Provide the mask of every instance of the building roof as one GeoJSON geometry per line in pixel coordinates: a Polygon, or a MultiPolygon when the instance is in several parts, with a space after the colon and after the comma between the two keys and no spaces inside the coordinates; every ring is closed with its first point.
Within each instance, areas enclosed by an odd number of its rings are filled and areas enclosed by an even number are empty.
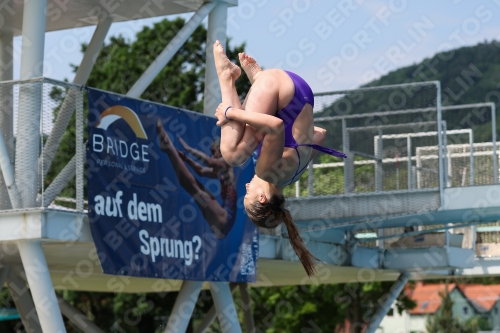
{"type": "MultiPolygon", "coordinates": [[[[408,312],[410,315],[431,314],[436,312],[441,305],[441,299],[440,292],[445,290],[446,286],[444,283],[440,284],[425,284],[418,282],[413,289],[407,289],[406,292],[409,298],[410,298],[416,303],[416,307],[408,312]]],[[[455,289],[456,284],[448,284],[448,293],[455,289]]]]}
{"type": "MultiPolygon", "coordinates": [[[[492,285],[470,284],[459,285],[455,284],[448,284],[448,292],[452,292],[456,287],[460,291],[469,303],[479,312],[489,312],[494,306],[500,298],[500,285],[492,285]]],[[[422,282],[418,282],[413,289],[407,289],[406,292],[407,296],[416,302],[416,307],[408,312],[412,315],[430,314],[435,313],[441,305],[441,299],[440,292],[445,290],[445,284],[423,284],[422,282]]]]}
{"type": "Polygon", "coordinates": [[[457,286],[467,299],[481,312],[489,312],[497,302],[500,297],[500,285],[492,285],[470,284],[457,286]]]}

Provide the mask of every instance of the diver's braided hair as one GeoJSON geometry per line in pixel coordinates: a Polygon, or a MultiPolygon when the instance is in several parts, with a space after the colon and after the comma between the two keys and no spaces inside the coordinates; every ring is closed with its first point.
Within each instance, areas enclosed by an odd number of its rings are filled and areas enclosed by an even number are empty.
{"type": "Polygon", "coordinates": [[[278,195],[272,195],[270,199],[266,203],[261,203],[258,201],[251,204],[246,210],[248,216],[256,226],[264,228],[275,228],[282,222],[284,222],[289,236],[290,242],[294,250],[302,264],[308,276],[311,277],[316,274],[316,261],[320,261],[307,248],[302,239],[289,211],[284,206],[285,200],[284,195],[280,194],[278,195]]]}

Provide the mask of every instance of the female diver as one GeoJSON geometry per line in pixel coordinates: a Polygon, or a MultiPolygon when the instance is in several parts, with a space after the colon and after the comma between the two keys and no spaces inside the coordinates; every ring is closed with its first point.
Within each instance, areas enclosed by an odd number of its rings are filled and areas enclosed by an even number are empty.
{"type": "Polygon", "coordinates": [[[284,186],[297,182],[317,150],[344,159],[346,154],[321,146],[325,138],[326,130],[314,126],[313,115],[314,98],[311,89],[305,81],[296,74],[278,69],[262,70],[253,58],[243,53],[239,54],[240,62],[252,85],[242,106],[234,85],[241,72],[240,68],[228,59],[219,40],[214,45],[214,58],[222,95],[222,103],[218,106],[215,115],[218,119],[217,125],[221,127],[221,153],[226,162],[232,165],[242,165],[253,153],[257,158],[255,174],[250,183],[246,184],[247,193],[244,199],[244,205],[249,218],[259,227],[274,228],[284,221],[293,248],[309,276],[315,275],[315,263],[318,259],[309,252],[302,239],[289,211],[285,207],[285,199],[282,193],[284,186]]]}

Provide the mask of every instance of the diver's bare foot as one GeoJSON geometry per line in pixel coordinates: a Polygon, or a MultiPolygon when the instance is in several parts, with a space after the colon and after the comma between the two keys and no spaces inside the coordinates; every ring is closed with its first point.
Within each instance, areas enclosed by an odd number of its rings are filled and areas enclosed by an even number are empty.
{"type": "Polygon", "coordinates": [[[218,40],[214,44],[213,48],[214,58],[217,73],[220,79],[232,79],[234,83],[241,74],[241,69],[236,65],[229,60],[226,55],[223,47],[218,40]]]}
{"type": "Polygon", "coordinates": [[[157,119],[156,124],[156,128],[158,135],[160,148],[162,151],[167,153],[171,148],[171,142],[169,137],[163,126],[161,119],[157,119]]]}
{"type": "Polygon", "coordinates": [[[250,56],[243,52],[244,53],[239,53],[239,57],[240,63],[247,76],[252,84],[253,84],[262,71],[262,70],[253,57],[250,56]]]}

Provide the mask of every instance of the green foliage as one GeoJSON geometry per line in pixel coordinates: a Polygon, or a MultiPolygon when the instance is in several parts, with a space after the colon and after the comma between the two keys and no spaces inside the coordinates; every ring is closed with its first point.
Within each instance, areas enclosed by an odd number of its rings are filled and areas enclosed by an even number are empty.
{"type": "MultiPolygon", "coordinates": [[[[0,321],[0,332],[20,332],[22,325],[20,321],[21,320],[10,320],[8,321],[0,321]]],[[[15,308],[15,305],[9,292],[9,288],[5,288],[0,291],[0,308],[15,308]]]]}
{"type": "Polygon", "coordinates": [[[428,333],[478,333],[478,319],[476,316],[465,321],[453,316],[453,301],[450,294],[447,289],[440,293],[441,299],[441,306],[434,316],[429,316],[427,320],[426,327],[428,333]]]}
{"type": "MultiPolygon", "coordinates": [[[[126,40],[123,36],[112,37],[103,47],[86,84],[87,86],[122,94],[126,94],[136,81],[176,34],[184,25],[185,21],[180,18],[173,20],[164,20],[155,24],[151,27],[144,27],[136,36],[135,40],[126,40]]],[[[200,25],[149,86],[141,96],[142,99],[199,112],[203,111],[203,96],[205,83],[206,39],[206,28],[200,25]]],[[[52,164],[45,182],[47,186],[75,154],[75,120],[73,116],[52,164]]],[[[236,83],[236,88],[242,101],[251,86],[244,71],[236,83]]],[[[238,53],[243,52],[245,44],[232,47],[226,47],[226,55],[234,62],[238,62],[238,53]]],[[[50,95],[54,102],[60,104],[64,99],[66,91],[56,88],[51,91],[50,95]]],[[[74,197],[74,182],[66,187],[61,196],[74,197]]],[[[87,45],[82,45],[82,52],[86,51],[87,45]]],[[[58,107],[53,114],[57,115],[58,107]]],[[[73,66],[75,71],[79,67],[73,66]]]]}
{"type": "MultiPolygon", "coordinates": [[[[280,287],[252,288],[250,292],[252,300],[254,317],[257,330],[268,333],[287,332],[332,332],[343,325],[347,318],[357,329],[361,329],[362,325],[369,320],[385,297],[393,284],[393,282],[373,282],[364,284],[356,283],[325,285],[307,285],[280,287]]],[[[404,310],[413,308],[416,304],[403,293],[396,300],[397,309],[400,313],[404,310]]]]}

